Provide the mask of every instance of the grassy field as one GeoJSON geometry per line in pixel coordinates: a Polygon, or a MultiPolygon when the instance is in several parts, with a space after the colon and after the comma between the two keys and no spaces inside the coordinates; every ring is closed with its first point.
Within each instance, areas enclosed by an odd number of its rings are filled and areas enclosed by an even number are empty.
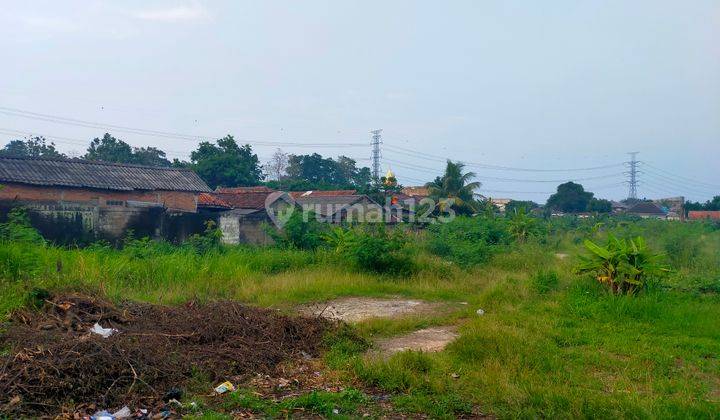
{"type": "MultiPolygon", "coordinates": [[[[237,408],[249,408],[260,414],[278,416],[300,406],[322,415],[355,415],[375,404],[367,389],[388,394],[394,411],[411,415],[421,413],[437,418],[483,413],[503,418],[555,417],[610,418],[720,418],[720,229],[709,225],[659,221],[625,221],[564,219],[541,223],[540,230],[525,240],[477,238],[437,229],[413,237],[403,251],[412,261],[412,270],[405,274],[384,274],[347,263],[347,256],[331,249],[221,248],[206,251],[136,240],[120,251],[99,245],[83,249],[62,248],[18,238],[0,243],[0,316],[5,317],[15,308],[25,305],[36,290],[80,289],[100,293],[114,300],[126,299],[175,305],[189,300],[231,299],[290,312],[296,305],[345,296],[399,296],[454,303],[468,302],[455,311],[398,319],[369,320],[352,327],[369,341],[433,325],[458,325],[461,336],[441,353],[401,353],[388,358],[367,357],[364,346],[341,336],[329,338],[323,368],[341,379],[348,387],[342,392],[316,392],[278,402],[263,400],[244,388],[217,404],[202,408],[203,418],[222,418],[237,408]],[[643,235],[654,250],[664,253],[672,271],[635,295],[613,295],[590,276],[574,275],[578,255],[584,253],[582,238],[601,240],[611,232],[621,236],[643,235]],[[480,307],[486,312],[481,317],[475,313],[480,307]]],[[[479,223],[478,233],[506,229],[505,222],[481,222],[459,221],[458,231],[468,232],[467,224],[479,223]]]]}

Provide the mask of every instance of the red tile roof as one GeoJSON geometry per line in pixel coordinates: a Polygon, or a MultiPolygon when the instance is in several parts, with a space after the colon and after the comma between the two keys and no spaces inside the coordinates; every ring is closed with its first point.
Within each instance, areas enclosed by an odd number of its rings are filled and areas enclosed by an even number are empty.
{"type": "Polygon", "coordinates": [[[402,193],[412,197],[418,196],[421,197],[426,197],[430,195],[428,187],[420,186],[409,186],[411,187],[406,187],[402,189],[402,193]]]}
{"type": "Polygon", "coordinates": [[[215,192],[222,193],[256,193],[263,192],[267,193],[277,191],[273,189],[266,186],[251,186],[247,187],[218,187],[215,192]]]}
{"type": "Polygon", "coordinates": [[[295,191],[289,192],[290,196],[294,198],[303,197],[324,197],[347,196],[352,196],[357,194],[357,190],[329,190],[325,191],[315,190],[310,191],[295,191]]]}
{"type": "Polygon", "coordinates": [[[716,220],[720,220],[720,211],[688,211],[688,218],[691,220],[698,220],[707,219],[716,220]]]}
{"type": "Polygon", "coordinates": [[[234,208],[256,209],[260,209],[264,208],[266,199],[273,192],[246,192],[244,193],[216,193],[217,196],[234,208]]]}
{"type": "Polygon", "coordinates": [[[217,195],[209,193],[201,193],[198,197],[198,207],[211,208],[224,208],[231,209],[232,207],[231,205],[220,198],[217,195]]]}

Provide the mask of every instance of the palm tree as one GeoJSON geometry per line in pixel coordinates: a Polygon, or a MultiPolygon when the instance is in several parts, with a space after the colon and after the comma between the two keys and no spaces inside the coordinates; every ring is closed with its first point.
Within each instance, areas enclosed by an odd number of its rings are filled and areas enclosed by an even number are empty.
{"type": "Polygon", "coordinates": [[[443,212],[450,198],[454,209],[461,214],[470,214],[475,212],[475,207],[474,190],[481,186],[481,182],[469,182],[477,176],[472,172],[463,173],[465,165],[460,162],[453,162],[448,159],[445,173],[442,177],[438,177],[432,182],[425,185],[429,190],[430,197],[440,202],[440,206],[443,212]]]}

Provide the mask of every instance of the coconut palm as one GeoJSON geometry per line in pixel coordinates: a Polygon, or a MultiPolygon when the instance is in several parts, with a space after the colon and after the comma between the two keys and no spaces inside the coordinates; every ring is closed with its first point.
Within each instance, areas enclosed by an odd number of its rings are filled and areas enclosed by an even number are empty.
{"type": "Polygon", "coordinates": [[[448,159],[445,173],[442,177],[438,177],[432,182],[425,185],[429,190],[430,197],[440,202],[440,208],[444,211],[448,203],[452,203],[452,207],[460,214],[470,214],[475,212],[475,206],[474,191],[481,186],[481,182],[471,182],[477,175],[472,172],[464,172],[464,164],[460,162],[453,162],[448,159]]]}

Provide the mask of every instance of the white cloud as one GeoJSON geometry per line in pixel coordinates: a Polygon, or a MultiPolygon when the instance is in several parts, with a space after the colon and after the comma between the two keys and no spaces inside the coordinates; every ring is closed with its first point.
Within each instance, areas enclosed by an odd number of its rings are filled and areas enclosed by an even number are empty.
{"type": "Polygon", "coordinates": [[[172,7],[161,9],[150,9],[138,11],[133,14],[138,19],[152,21],[173,23],[174,22],[195,22],[206,21],[210,19],[210,14],[204,7],[197,3],[194,3],[190,5],[172,7]]]}

